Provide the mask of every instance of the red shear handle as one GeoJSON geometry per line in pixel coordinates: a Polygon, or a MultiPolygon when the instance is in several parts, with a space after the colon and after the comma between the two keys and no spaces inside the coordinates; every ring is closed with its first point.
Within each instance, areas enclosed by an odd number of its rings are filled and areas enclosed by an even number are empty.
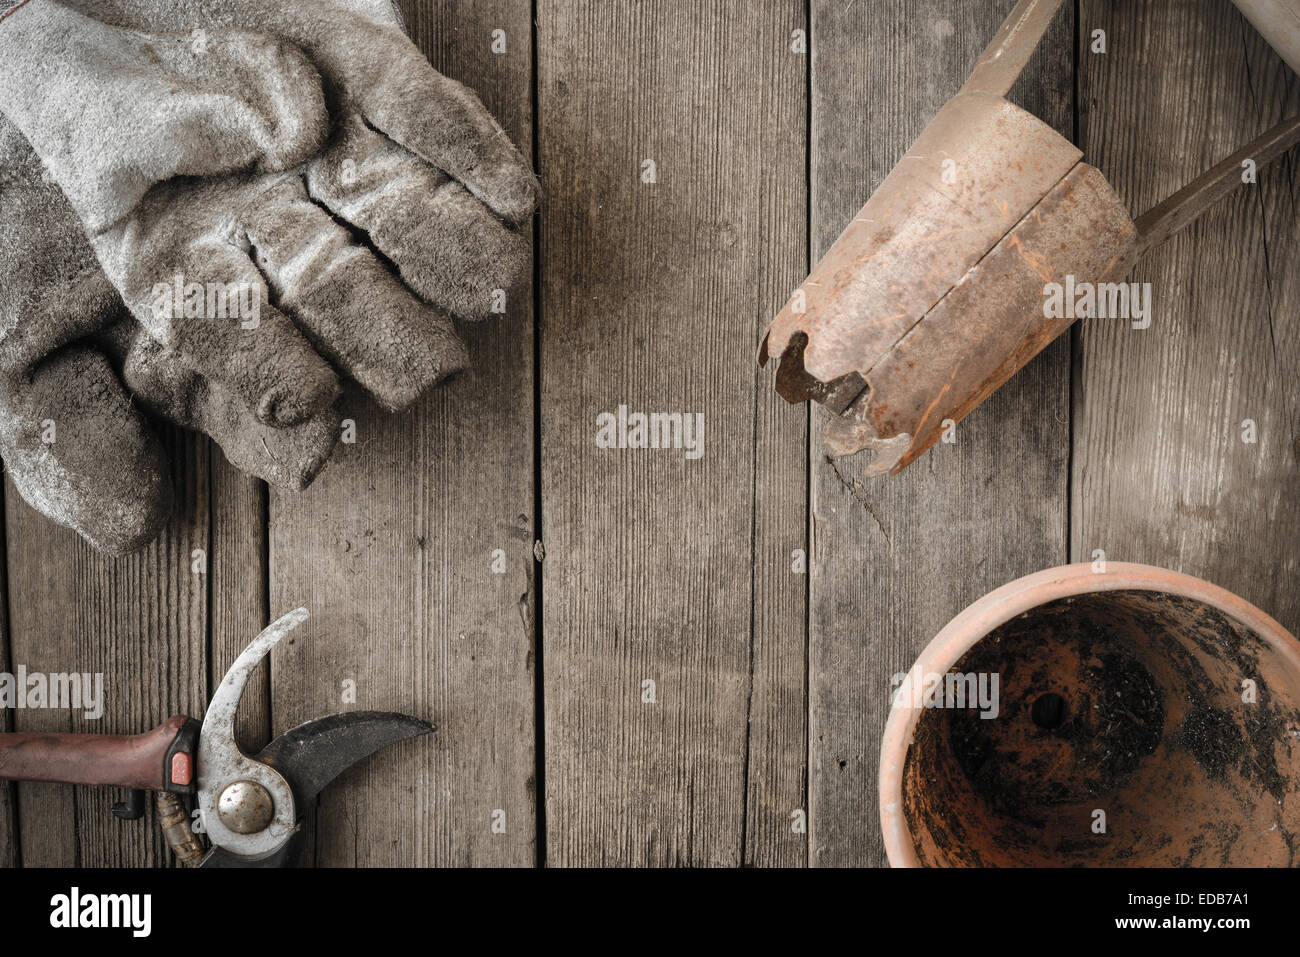
{"type": "Polygon", "coordinates": [[[175,716],[154,730],[134,736],[58,733],[18,733],[0,734],[0,778],[8,779],[161,791],[166,789],[169,772],[167,765],[169,750],[189,719],[184,716],[175,716]]]}

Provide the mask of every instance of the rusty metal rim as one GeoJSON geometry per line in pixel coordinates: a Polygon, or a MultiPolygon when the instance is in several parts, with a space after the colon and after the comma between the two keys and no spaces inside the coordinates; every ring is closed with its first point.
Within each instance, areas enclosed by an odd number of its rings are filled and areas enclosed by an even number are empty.
{"type": "MultiPolygon", "coordinates": [[[[1128,563],[1108,563],[1106,572],[1094,572],[1091,564],[1083,563],[1039,571],[1000,587],[973,603],[949,622],[920,654],[914,666],[927,673],[945,673],[968,651],[994,629],[1021,614],[1056,599],[1115,590],[1139,590],[1163,592],[1198,600],[1220,611],[1252,630],[1288,663],[1300,683],[1300,642],[1275,619],[1235,594],[1200,579],[1158,567],[1128,563]]],[[[879,811],[887,857],[892,867],[920,867],[902,807],[903,763],[922,712],[912,708],[891,708],[882,741],[879,776],[879,811]]]]}

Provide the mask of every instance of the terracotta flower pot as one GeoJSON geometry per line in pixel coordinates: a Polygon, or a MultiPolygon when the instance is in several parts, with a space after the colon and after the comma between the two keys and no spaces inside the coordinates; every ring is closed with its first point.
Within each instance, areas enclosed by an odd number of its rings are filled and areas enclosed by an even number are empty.
{"type": "Polygon", "coordinates": [[[1283,866],[1300,864],[1300,643],[1274,620],[1240,598],[1208,583],[1155,567],[1110,563],[1102,574],[1085,564],[1043,571],[1006,585],[971,605],[940,632],[898,687],[881,748],[880,809],[888,858],[894,866],[1283,866]]]}

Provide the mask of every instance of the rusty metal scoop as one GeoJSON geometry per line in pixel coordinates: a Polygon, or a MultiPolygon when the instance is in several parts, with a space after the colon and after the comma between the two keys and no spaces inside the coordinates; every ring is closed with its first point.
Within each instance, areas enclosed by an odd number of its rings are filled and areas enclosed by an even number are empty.
{"type": "Polygon", "coordinates": [[[837,458],[871,450],[867,475],[901,471],[940,438],[946,423],[958,422],[1071,325],[1078,313],[1071,308],[1052,318],[1044,308],[1048,284],[1087,285],[1100,315],[1122,311],[1129,290],[1119,282],[1146,251],[1162,243],[1239,183],[1243,161],[1265,165],[1300,140],[1300,117],[1286,120],[1135,221],[1100,172],[1083,161],[1081,151],[1047,124],[1005,99],[1061,5],[1061,0],[1020,0],[957,95],[945,105],[772,323],[760,351],[760,365],[778,356],[777,390],[788,402],[818,401],[835,414],[824,430],[825,450],[837,458]]]}

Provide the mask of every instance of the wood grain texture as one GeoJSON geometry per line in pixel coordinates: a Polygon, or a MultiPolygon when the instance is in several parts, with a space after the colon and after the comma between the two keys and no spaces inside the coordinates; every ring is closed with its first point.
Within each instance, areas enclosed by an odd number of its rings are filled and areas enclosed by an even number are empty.
{"type": "MultiPolygon", "coordinates": [[[[888,712],[891,675],[907,671],[922,648],[952,616],[984,593],[1016,577],[1064,561],[1066,553],[1069,343],[1059,340],[959,425],[954,445],[939,444],[899,476],[865,479],[847,462],[832,463],[821,450],[820,433],[827,413],[819,407],[814,415],[811,460],[813,555],[810,606],[810,718],[811,864],[821,866],[884,865],[877,801],[879,745],[888,712]]],[[[814,259],[821,256],[947,99],[955,94],[1013,1],[901,0],[851,4],[814,0],[812,25],[813,215],[814,259]]],[[[1069,135],[1072,127],[1072,12],[1067,4],[1010,98],[1069,135]]]]}
{"type": "MultiPolygon", "coordinates": [[[[17,782],[0,781],[0,868],[12,868],[21,864],[17,811],[17,782]]],[[[7,574],[0,576],[0,672],[11,673],[10,632],[8,619],[7,552],[3,536],[0,536],[0,568],[5,569],[7,574]]],[[[0,711],[0,733],[14,731],[12,717],[7,709],[0,711]]],[[[8,489],[0,484],[0,523],[8,510],[5,496],[8,489]]]]}
{"type": "MultiPolygon", "coordinates": [[[[1098,320],[1081,326],[1075,373],[1075,441],[1071,553],[1080,560],[1102,548],[1110,559],[1150,563],[1208,579],[1254,602],[1294,632],[1300,627],[1298,466],[1300,426],[1300,300],[1297,151],[1293,150],[1161,248],[1139,264],[1130,281],[1152,283],[1154,311],[1151,327],[1141,331],[1121,322],[1098,320]],[[1246,419],[1255,422],[1257,442],[1243,442],[1246,419]]],[[[1137,214],[1142,212],[1283,118],[1300,112],[1300,83],[1230,4],[1084,0],[1081,28],[1108,30],[1109,54],[1083,56],[1080,71],[1083,148],[1137,214]]]]}
{"type": "MultiPolygon", "coordinates": [[[[213,447],[211,461],[211,537],[209,611],[210,665],[208,697],[246,646],[269,624],[267,551],[268,545],[267,509],[268,489],[264,482],[245,475],[227,462],[219,449],[213,447]]],[[[269,668],[265,662],[252,675],[246,687],[236,719],[236,740],[247,753],[255,753],[270,740],[270,691],[269,668]]]]}
{"type": "MultiPolygon", "coordinates": [[[[437,736],[400,744],[352,770],[322,797],[316,860],[322,865],[532,865],[536,856],[533,606],[533,325],[530,293],[515,293],[507,315],[464,329],[475,368],[401,416],[384,415],[365,402],[353,401],[345,414],[356,422],[357,443],[343,446],[313,488],[303,495],[271,495],[271,615],[306,605],[314,618],[276,651],[272,663],[272,720],[276,734],[311,717],[349,709],[397,710],[429,719],[438,726],[437,736]],[[505,552],[506,573],[492,573],[493,552],[505,552]],[[504,812],[505,833],[492,832],[495,812],[504,812]],[[342,697],[347,681],[355,682],[355,702],[342,697]]],[[[438,69],[475,89],[527,155],[531,149],[531,6],[526,0],[462,3],[440,1],[403,4],[409,30],[438,69]],[[492,32],[506,30],[507,53],[491,53],[492,32]]]]}
{"type": "MultiPolygon", "coordinates": [[[[55,525],[23,504],[10,482],[6,487],[7,547],[12,664],[45,673],[87,672],[103,674],[103,717],[90,721],[81,710],[20,710],[13,715],[15,730],[134,734],[154,727],[175,713],[201,714],[207,700],[207,574],[193,572],[193,550],[209,548],[208,441],[172,430],[167,435],[176,500],[175,515],[160,541],[132,557],[114,560],[96,554],[71,531],[55,525]]],[[[172,860],[150,809],[143,821],[123,822],[110,815],[110,805],[124,797],[119,791],[24,783],[17,789],[23,866],[169,866],[172,860]]]]}
{"type": "MultiPolygon", "coordinates": [[[[807,489],[808,408],[786,404],[771,387],[770,372],[755,369],[753,451],[751,656],[747,713],[743,864],[750,867],[807,865],[807,584],[808,580],[807,489]]],[[[760,342],[769,322],[808,272],[807,85],[810,58],[806,42],[808,10],[805,2],[785,2],[766,14],[762,66],[771,71],[777,82],[761,76],[752,92],[761,136],[759,210],[750,212],[763,239],[749,248],[756,261],[744,263],[758,274],[750,345],[760,342]],[[803,31],[803,46],[798,48],[795,30],[803,31]]]]}
{"type": "MultiPolygon", "coordinates": [[[[266,621],[302,604],[314,614],[249,684],[237,729],[246,749],[319,714],[369,708],[401,710],[436,722],[437,736],[402,744],[351,770],[320,801],[319,865],[883,865],[875,779],[891,681],[949,619],[976,598],[1015,577],[1104,549],[1109,559],[1150,562],[1206,578],[1239,593],[1300,632],[1297,472],[1300,467],[1300,155],[1295,150],[1140,265],[1131,279],[1153,283],[1155,318],[1150,330],[1097,320],[1056,343],[901,476],[869,480],[821,453],[822,410],[784,404],[754,358],[765,325],[967,73],[1014,0],[403,0],[410,32],[438,68],[473,87],[527,154],[535,140],[545,188],[536,325],[532,289],[515,294],[507,316],[465,329],[475,369],[400,417],[348,399],[357,434],[307,494],[283,496],[236,472],[203,438],[169,434],[179,512],[161,543],[130,559],[107,561],[30,510],[6,482],[0,560],[0,669],[104,672],[106,713],[97,723],[65,711],[0,713],[2,729],[138,733],[183,710],[200,716],[215,682],[266,621]],[[629,410],[705,413],[705,456],[597,448],[597,414],[629,410]],[[791,50],[796,29],[809,30],[809,51],[791,50]],[[798,548],[811,552],[808,575],[793,568],[798,548]],[[808,811],[810,834],[792,829],[795,811],[808,811]],[[505,30],[506,53],[492,53],[493,30],[505,30]],[[532,545],[544,533],[547,558],[537,566],[532,545]],[[1257,442],[1242,442],[1243,420],[1254,420],[1257,442]],[[656,183],[642,182],[644,160],[655,160],[656,183]],[[207,572],[193,573],[194,549],[205,551],[207,572]],[[537,754],[539,703],[546,750],[537,754]]],[[[1138,214],[1300,106],[1300,83],[1225,0],[1081,0],[1067,4],[1012,99],[1072,136],[1138,214]],[[1091,31],[1107,30],[1108,53],[1089,53],[1091,31]]],[[[61,785],[0,786],[0,865],[170,866],[154,820],[119,822],[108,811],[117,793],[61,785]]]]}
{"type": "Polygon", "coordinates": [[[593,0],[546,0],[538,15],[540,167],[548,190],[542,242],[542,498],[547,557],[543,567],[548,861],[560,865],[737,865],[751,861],[801,862],[805,836],[791,831],[791,814],[803,806],[803,577],[789,572],[792,550],[803,546],[805,413],[779,408],[753,365],[760,332],[804,270],[804,57],[790,50],[792,31],[805,25],[801,3],[606,3],[593,0]],[[632,412],[704,413],[704,455],[693,462],[680,450],[601,449],[596,445],[597,417],[624,405],[632,412]]]}

